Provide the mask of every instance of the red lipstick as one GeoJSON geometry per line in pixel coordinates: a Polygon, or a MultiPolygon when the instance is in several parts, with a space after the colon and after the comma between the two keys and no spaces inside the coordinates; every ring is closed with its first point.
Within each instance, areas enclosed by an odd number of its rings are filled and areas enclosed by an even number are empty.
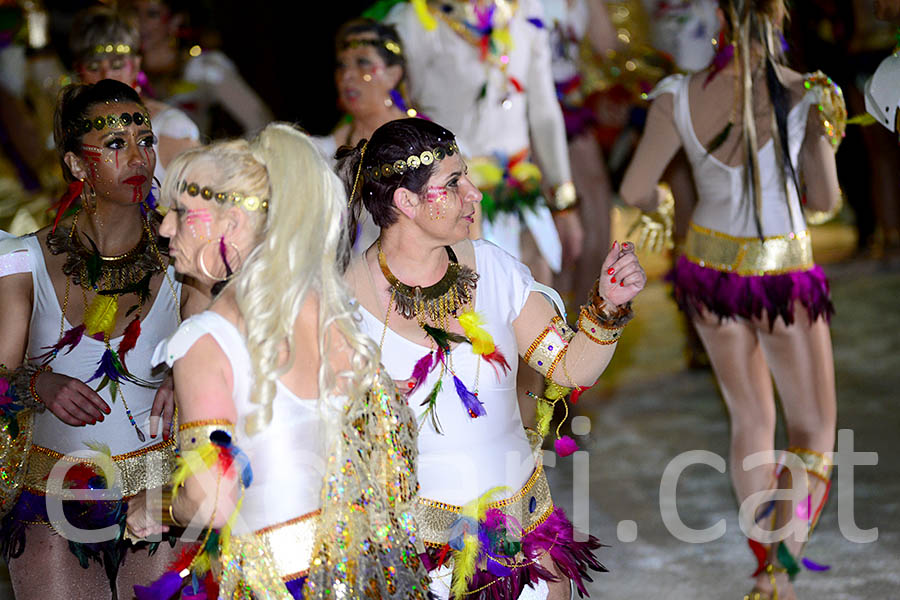
{"type": "Polygon", "coordinates": [[[147,177],[142,175],[135,175],[123,180],[127,184],[136,186],[143,185],[147,181],[147,177]]]}

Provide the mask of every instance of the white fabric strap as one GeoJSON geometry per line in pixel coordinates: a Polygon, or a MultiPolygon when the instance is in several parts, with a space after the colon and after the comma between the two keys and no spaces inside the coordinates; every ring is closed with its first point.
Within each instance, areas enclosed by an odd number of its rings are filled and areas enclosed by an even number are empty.
{"type": "Polygon", "coordinates": [[[11,235],[4,231],[0,231],[0,277],[22,273],[29,273],[33,271],[33,261],[29,250],[19,238],[11,235]]]}
{"type": "Polygon", "coordinates": [[[534,281],[531,286],[531,290],[538,292],[545,296],[555,307],[559,315],[566,321],[566,312],[565,305],[559,293],[553,288],[540,283],[536,281],[534,281]]]}

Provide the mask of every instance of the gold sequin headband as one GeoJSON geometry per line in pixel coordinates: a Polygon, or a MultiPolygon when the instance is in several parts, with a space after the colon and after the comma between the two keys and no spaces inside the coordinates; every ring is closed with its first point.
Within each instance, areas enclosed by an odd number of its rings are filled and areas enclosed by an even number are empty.
{"type": "Polygon", "coordinates": [[[130,45],[122,43],[108,43],[106,44],[99,44],[94,47],[93,54],[98,55],[105,54],[128,55],[132,53],[132,48],[130,45]]]}
{"type": "Polygon", "coordinates": [[[205,200],[216,200],[218,203],[223,204],[228,201],[249,211],[261,210],[266,211],[268,207],[268,201],[255,196],[249,196],[234,192],[214,192],[210,187],[201,187],[198,183],[182,180],[178,188],[180,193],[186,192],[193,197],[199,196],[205,200]]]}
{"type": "Polygon", "coordinates": [[[387,40],[383,41],[376,39],[357,39],[346,40],[341,44],[341,49],[355,48],[364,46],[383,47],[393,54],[398,56],[402,55],[402,48],[400,44],[393,40],[387,40]]]}
{"type": "Polygon", "coordinates": [[[430,165],[436,160],[443,160],[446,156],[451,156],[459,151],[457,144],[451,140],[446,146],[438,145],[433,148],[411,156],[404,160],[400,159],[391,163],[387,163],[380,166],[368,167],[365,170],[365,178],[371,180],[375,180],[403,174],[410,169],[416,169],[423,165],[430,165]]]}
{"type": "Polygon", "coordinates": [[[152,128],[149,114],[139,112],[129,113],[125,112],[118,116],[115,115],[99,116],[92,119],[78,119],[69,128],[72,133],[79,134],[85,134],[89,132],[93,129],[99,131],[105,128],[109,128],[126,127],[132,124],[139,126],[146,124],[147,128],[152,128]]]}

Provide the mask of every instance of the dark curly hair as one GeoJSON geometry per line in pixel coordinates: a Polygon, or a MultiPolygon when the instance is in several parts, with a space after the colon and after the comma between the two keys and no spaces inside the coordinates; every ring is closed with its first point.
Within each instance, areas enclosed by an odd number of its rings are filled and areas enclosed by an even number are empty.
{"type": "Polygon", "coordinates": [[[351,207],[351,238],[355,231],[356,223],[360,213],[360,199],[378,227],[385,229],[397,221],[396,209],[393,203],[393,195],[396,189],[404,188],[416,194],[421,194],[437,166],[438,161],[377,179],[365,178],[365,169],[392,163],[399,160],[406,161],[409,157],[437,147],[447,147],[456,137],[447,129],[431,121],[418,118],[407,118],[389,122],[377,129],[368,140],[361,140],[355,147],[343,146],[336,152],[337,172],[345,184],[351,207]],[[354,183],[359,175],[354,198],[354,183]]]}

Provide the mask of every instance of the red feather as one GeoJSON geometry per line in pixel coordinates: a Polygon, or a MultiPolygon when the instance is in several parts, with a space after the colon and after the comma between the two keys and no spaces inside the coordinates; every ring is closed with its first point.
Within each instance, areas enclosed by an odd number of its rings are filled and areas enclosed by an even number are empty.
{"type": "Polygon", "coordinates": [[[499,379],[501,375],[498,367],[503,370],[504,375],[510,368],[507,360],[499,350],[496,347],[493,353],[481,355],[484,360],[493,367],[498,378],[499,379]]]}
{"type": "Polygon", "coordinates": [[[517,79],[513,77],[509,77],[509,82],[511,83],[518,93],[522,93],[524,89],[522,85],[517,79]]]}
{"type": "Polygon", "coordinates": [[[214,599],[219,597],[219,587],[215,578],[213,575],[212,571],[208,572],[204,582],[205,584],[207,594],[207,598],[214,599]]]}
{"type": "Polygon", "coordinates": [[[221,473],[228,474],[232,467],[234,460],[233,456],[229,449],[221,446],[217,448],[218,452],[218,462],[221,473]]]}
{"type": "Polygon", "coordinates": [[[83,190],[84,182],[82,181],[72,181],[69,184],[67,189],[56,204],[57,210],[51,233],[55,232],[59,222],[64,214],[72,204],[76,198],[80,196],[83,190]]]}
{"type": "Polygon", "coordinates": [[[750,577],[755,577],[761,573],[766,568],[767,550],[760,542],[751,538],[748,538],[748,544],[755,556],[758,562],[758,566],[754,573],[750,577]]]}
{"type": "Polygon", "coordinates": [[[580,386],[573,389],[569,396],[569,399],[572,404],[576,404],[581,394],[591,388],[588,386],[580,386]]]}
{"type": "Polygon", "coordinates": [[[178,573],[189,567],[200,550],[202,546],[198,543],[195,544],[187,545],[175,560],[170,563],[167,570],[178,573]]]}
{"type": "Polygon", "coordinates": [[[79,463],[70,469],[66,475],[66,480],[67,488],[72,489],[88,489],[90,480],[98,475],[97,472],[90,463],[79,463]]]}
{"type": "Polygon", "coordinates": [[[118,356],[124,368],[125,365],[125,354],[134,348],[137,340],[141,332],[141,325],[139,317],[135,317],[127,327],[124,333],[123,338],[118,347],[118,356]]]}

